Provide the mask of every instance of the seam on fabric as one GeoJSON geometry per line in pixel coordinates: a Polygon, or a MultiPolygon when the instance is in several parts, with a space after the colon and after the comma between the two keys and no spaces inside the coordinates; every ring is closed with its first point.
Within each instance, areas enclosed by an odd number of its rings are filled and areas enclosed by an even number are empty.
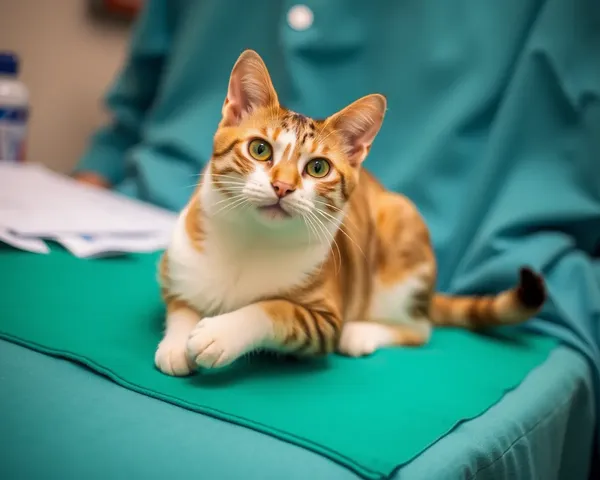
{"type": "Polygon", "coordinates": [[[387,474],[381,469],[375,470],[334,449],[299,435],[294,434],[239,415],[228,413],[219,409],[184,400],[176,395],[165,394],[148,387],[144,387],[121,376],[108,367],[103,366],[85,355],[75,354],[69,351],[45,346],[37,342],[23,339],[6,332],[0,330],[0,338],[40,353],[47,354],[59,359],[68,360],[83,366],[123,387],[135,392],[166,403],[200,414],[244,428],[247,428],[264,435],[269,435],[279,440],[321,456],[345,468],[366,479],[385,479],[387,474]]]}
{"type": "Polygon", "coordinates": [[[560,411],[571,402],[571,397],[558,406],[547,416],[543,418],[537,422],[529,429],[513,441],[506,449],[501,455],[488,464],[480,468],[471,475],[467,477],[467,480],[474,480],[482,471],[486,470],[491,467],[500,460],[504,457],[525,437],[531,433],[536,430],[543,424],[548,422],[554,418],[557,414],[560,411]]]}

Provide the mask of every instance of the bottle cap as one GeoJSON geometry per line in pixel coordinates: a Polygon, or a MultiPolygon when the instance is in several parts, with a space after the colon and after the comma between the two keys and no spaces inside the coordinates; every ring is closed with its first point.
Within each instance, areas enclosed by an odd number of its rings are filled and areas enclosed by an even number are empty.
{"type": "Polygon", "coordinates": [[[13,53],[9,52],[4,52],[0,51],[0,74],[9,75],[15,75],[18,73],[19,61],[17,55],[13,53]]]}

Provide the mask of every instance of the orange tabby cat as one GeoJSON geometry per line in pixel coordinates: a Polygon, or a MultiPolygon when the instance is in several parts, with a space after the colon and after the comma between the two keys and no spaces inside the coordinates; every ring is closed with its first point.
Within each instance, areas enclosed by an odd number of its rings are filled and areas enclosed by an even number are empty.
{"type": "Polygon", "coordinates": [[[281,107],[265,65],[256,52],[245,51],[233,68],[219,126],[215,135],[213,156],[189,203],[181,213],[170,245],[160,263],[160,279],[167,308],[166,331],[154,357],[157,367],[168,375],[186,375],[198,366],[206,368],[225,366],[250,351],[261,349],[300,355],[317,355],[336,351],[349,356],[362,356],[389,345],[423,345],[430,337],[431,325],[454,325],[468,328],[520,323],[537,313],[545,299],[544,281],[529,269],[521,269],[519,286],[491,297],[452,297],[434,293],[436,266],[427,227],[413,204],[406,197],[387,191],[361,166],[385,118],[386,98],[377,94],[365,96],[325,120],[315,120],[281,107]]]}

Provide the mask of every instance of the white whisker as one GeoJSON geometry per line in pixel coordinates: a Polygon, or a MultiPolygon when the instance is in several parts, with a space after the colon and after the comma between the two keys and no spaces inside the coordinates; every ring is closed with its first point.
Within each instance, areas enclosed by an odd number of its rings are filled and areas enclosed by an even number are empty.
{"type": "Polygon", "coordinates": [[[237,194],[232,197],[228,197],[219,201],[214,203],[212,206],[216,206],[223,203],[228,201],[232,201],[236,200],[240,198],[247,197],[245,196],[247,195],[239,193],[241,194],[237,194]]]}
{"type": "MultiPolygon", "coordinates": [[[[321,244],[328,244],[327,239],[322,237],[313,220],[308,216],[303,213],[305,212],[310,215],[310,209],[305,209],[301,213],[302,217],[307,221],[307,225],[310,225],[311,230],[313,231],[316,237],[317,241],[321,244]]],[[[319,274],[321,274],[323,267],[326,262],[322,261],[319,268],[319,274]]],[[[328,249],[331,250],[331,248],[328,249]]]]}
{"type": "MultiPolygon", "coordinates": [[[[230,175],[221,174],[203,173],[198,174],[194,174],[189,177],[218,177],[236,181],[230,183],[233,184],[245,185],[245,182],[243,178],[230,175]]],[[[185,188],[190,188],[197,187],[200,182],[193,184],[185,188]]],[[[219,180],[219,183],[222,184],[229,183],[219,180]]]]}
{"type": "Polygon", "coordinates": [[[341,252],[338,245],[333,236],[329,231],[323,222],[317,217],[313,211],[308,210],[309,215],[317,222],[317,224],[323,233],[331,240],[329,244],[333,257],[335,269],[337,274],[341,268],[341,252]],[[338,255],[339,261],[339,265],[336,265],[335,254],[332,249],[331,242],[334,244],[336,248],[338,255]]]}
{"type": "Polygon", "coordinates": [[[300,210],[296,210],[301,213],[300,214],[305,222],[307,226],[310,230],[310,233],[314,234],[316,239],[321,243],[322,239],[320,238],[319,233],[314,225],[314,222],[308,217],[300,210]]]}
{"type": "MultiPolygon", "coordinates": [[[[327,135],[323,136],[325,129],[326,128],[322,128],[319,132],[315,140],[313,141],[316,143],[321,143],[325,141],[330,136],[334,133],[335,133],[335,130],[331,130],[327,135]]],[[[322,126],[324,127],[326,125],[322,126]]]]}
{"type": "MultiPolygon", "coordinates": [[[[352,239],[350,235],[345,231],[343,227],[344,227],[348,228],[345,226],[343,221],[339,224],[338,228],[358,249],[365,259],[366,260],[367,258],[364,252],[360,246],[356,243],[354,239],[352,239]]],[[[322,215],[326,215],[333,219],[333,220],[328,220],[332,222],[334,219],[337,223],[338,219],[335,217],[324,212],[320,210],[316,210],[316,212],[322,215]]]]}
{"type": "Polygon", "coordinates": [[[326,202],[321,201],[317,199],[312,200],[318,204],[328,207],[329,207],[340,213],[344,215],[343,220],[346,221],[346,220],[350,221],[352,226],[358,229],[358,227],[355,222],[353,222],[351,218],[347,215],[345,211],[333,205],[326,202]]]}
{"type": "Polygon", "coordinates": [[[218,183],[220,185],[228,185],[245,186],[246,184],[247,183],[240,181],[241,182],[223,181],[219,180],[218,183]]]}
{"type": "Polygon", "coordinates": [[[225,192],[235,194],[241,193],[247,190],[246,189],[245,187],[237,186],[230,186],[220,189],[220,192],[225,192]]]}
{"type": "Polygon", "coordinates": [[[301,217],[305,225],[308,235],[308,244],[306,249],[309,250],[312,245],[312,238],[313,232],[310,225],[309,224],[307,218],[302,211],[302,210],[294,205],[290,205],[289,207],[293,212],[301,217]]]}
{"type": "Polygon", "coordinates": [[[203,176],[216,177],[227,178],[235,180],[243,180],[243,178],[244,177],[225,174],[218,174],[212,173],[208,172],[210,173],[202,173],[194,175],[195,176],[203,176]]]}
{"type": "Polygon", "coordinates": [[[243,207],[243,206],[248,204],[250,202],[246,199],[242,199],[228,206],[231,208],[229,208],[225,207],[224,211],[221,212],[222,214],[229,213],[233,212],[235,210],[239,207],[243,207]]]}
{"type": "MultiPolygon", "coordinates": [[[[212,215],[216,216],[220,213],[225,213],[230,210],[234,209],[235,207],[244,203],[248,202],[248,199],[244,196],[241,198],[237,198],[237,200],[231,200],[231,201],[212,215]]],[[[226,199],[229,200],[231,199],[226,199]]]]}
{"type": "Polygon", "coordinates": [[[243,209],[248,207],[251,204],[246,200],[242,200],[244,201],[238,202],[229,209],[222,213],[230,213],[239,208],[243,210],[243,209]]]}

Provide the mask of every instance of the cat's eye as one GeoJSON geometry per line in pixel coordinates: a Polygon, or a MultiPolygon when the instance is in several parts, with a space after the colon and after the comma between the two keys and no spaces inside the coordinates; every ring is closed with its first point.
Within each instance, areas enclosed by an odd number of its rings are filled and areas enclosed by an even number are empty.
{"type": "Polygon", "coordinates": [[[322,158],[317,158],[309,161],[305,168],[306,173],[311,176],[315,178],[322,178],[326,176],[329,172],[331,167],[328,161],[322,158]]]}
{"type": "Polygon", "coordinates": [[[255,139],[250,142],[248,149],[250,155],[256,160],[264,162],[270,160],[272,157],[272,149],[271,145],[267,142],[263,140],[259,139],[255,139]]]}

